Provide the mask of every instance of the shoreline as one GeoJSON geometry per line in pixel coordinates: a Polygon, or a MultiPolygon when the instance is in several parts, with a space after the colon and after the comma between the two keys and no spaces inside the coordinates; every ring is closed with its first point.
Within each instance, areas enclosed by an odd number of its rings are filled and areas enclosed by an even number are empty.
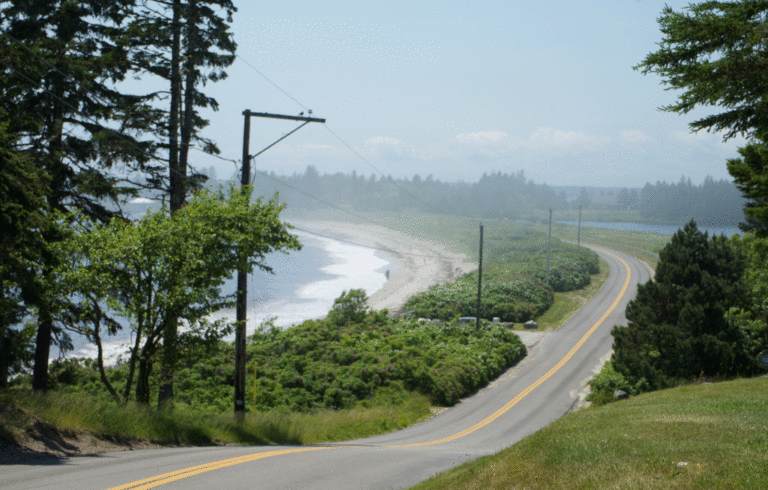
{"type": "Polygon", "coordinates": [[[385,309],[392,315],[402,314],[404,304],[411,296],[427,290],[430,286],[448,282],[463,274],[477,269],[477,265],[467,261],[467,256],[450,251],[440,244],[412,237],[404,233],[373,224],[357,224],[334,221],[318,221],[286,220],[290,223],[314,233],[340,235],[358,244],[374,248],[386,254],[398,267],[394,268],[384,286],[369,296],[368,304],[371,309],[379,311],[385,309]]]}

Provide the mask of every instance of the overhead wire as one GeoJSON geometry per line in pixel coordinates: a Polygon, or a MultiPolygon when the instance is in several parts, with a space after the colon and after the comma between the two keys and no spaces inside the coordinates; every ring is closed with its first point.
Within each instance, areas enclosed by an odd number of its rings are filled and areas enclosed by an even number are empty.
{"type": "MultiPolygon", "coordinates": [[[[36,88],[44,91],[76,113],[81,115],[88,121],[107,130],[143,155],[154,160],[157,156],[149,153],[135,144],[120,132],[112,128],[102,126],[95,118],[83,114],[74,106],[16,69],[5,61],[0,59],[0,63],[30,83],[36,88]]],[[[328,239],[397,255],[406,255],[427,258],[439,259],[441,257],[397,251],[384,248],[374,247],[348,240],[341,239],[302,229],[295,228],[307,233],[328,239]]],[[[340,211],[378,226],[386,227],[369,219],[351,212],[308,193],[275,178],[263,171],[258,172],[281,184],[340,211]]],[[[37,59],[67,79],[72,80],[72,76],[66,74],[39,56],[22,43],[6,33],[2,33],[9,39],[20,46],[31,54],[37,59]]],[[[241,57],[236,56],[253,69],[267,81],[307,111],[309,109],[273,82],[257,69],[241,57]]],[[[384,176],[383,172],[368,161],[334,132],[328,128],[334,136],[363,161],[384,176]]],[[[238,160],[228,159],[205,151],[190,145],[190,149],[200,151],[226,162],[238,164],[238,160]]],[[[290,133],[250,158],[254,158],[273,146],[283,139],[303,126],[301,125],[290,133]]],[[[406,190],[392,183],[397,187],[426,205],[431,206],[406,190]]],[[[181,174],[178,170],[169,168],[169,171],[174,171],[181,174]]]]}
{"type": "MultiPolygon", "coordinates": [[[[377,172],[386,179],[385,173],[371,163],[356,150],[331,129],[327,122],[324,127],[346,147],[362,161],[377,172]]],[[[280,87],[267,77],[259,70],[237,54],[237,58],[244,62],[248,66],[258,73],[261,77],[303,108],[308,111],[307,107],[300,102],[280,87]]],[[[403,187],[394,182],[387,179],[392,185],[404,193],[441,214],[450,214],[445,211],[423,200],[403,187]]]]}
{"type": "MultiPolygon", "coordinates": [[[[19,71],[1,59],[0,61],[3,65],[35,86],[36,88],[44,91],[76,113],[81,115],[89,122],[97,126],[105,129],[137,151],[142,155],[152,160],[157,159],[157,155],[152,154],[137,146],[134,142],[129,139],[120,131],[101,125],[97,119],[83,114],[74,106],[19,71]]],[[[15,38],[6,33],[1,33],[7,38],[24,49],[31,54],[37,59],[68,80],[80,83],[71,76],[64,73],[56,67],[48,62],[15,38]]],[[[237,166],[238,161],[222,157],[213,153],[209,153],[190,144],[189,149],[197,151],[226,162],[233,163],[237,166]]],[[[178,170],[169,168],[169,172],[173,171],[186,178],[187,176],[178,170]]],[[[101,103],[105,102],[97,97],[96,98],[101,103]]],[[[193,171],[197,171],[191,166],[193,171]]]]}
{"type": "MultiPolygon", "coordinates": [[[[272,176],[264,171],[255,171],[258,173],[284,186],[307,196],[332,208],[350,215],[361,220],[368,222],[374,225],[383,227],[391,231],[396,231],[381,224],[369,218],[357,214],[333,204],[315,196],[272,176]]],[[[439,259],[441,257],[421,254],[416,254],[405,252],[399,252],[388,249],[374,247],[347,240],[340,239],[295,227],[293,227],[302,231],[333,240],[355,245],[362,247],[385,251],[392,254],[405,255],[427,258],[439,259]]]]}

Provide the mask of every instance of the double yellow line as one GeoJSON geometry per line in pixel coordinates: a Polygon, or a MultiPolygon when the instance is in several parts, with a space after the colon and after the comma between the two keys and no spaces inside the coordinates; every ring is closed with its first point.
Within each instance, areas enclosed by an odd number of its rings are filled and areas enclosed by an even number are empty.
{"type": "MultiPolygon", "coordinates": [[[[551,377],[567,363],[605,320],[616,308],[628,289],[631,278],[631,271],[627,263],[621,258],[609,252],[602,250],[606,254],[610,255],[622,263],[626,270],[627,275],[621,291],[611,305],[601,317],[560,361],[545,374],[498,410],[491,415],[474,425],[464,430],[440,439],[426,442],[403,445],[392,445],[387,448],[404,448],[434,445],[449,442],[470,434],[486,426],[508,411],[535,389],[551,377]]],[[[148,489],[206,472],[261,459],[295,453],[343,448],[342,447],[302,447],[252,454],[188,468],[115,487],[107,490],[141,490],[148,489]]]]}

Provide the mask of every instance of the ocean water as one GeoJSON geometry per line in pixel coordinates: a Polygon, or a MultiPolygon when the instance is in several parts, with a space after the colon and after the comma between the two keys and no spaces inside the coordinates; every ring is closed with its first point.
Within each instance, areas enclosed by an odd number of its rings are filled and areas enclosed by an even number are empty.
{"type": "MultiPolygon", "coordinates": [[[[302,250],[288,254],[276,253],[267,256],[266,263],[273,269],[273,273],[257,270],[248,276],[247,331],[249,335],[265,320],[272,319],[277,326],[286,327],[311,319],[323,318],[328,314],[336,298],[348,289],[364,289],[369,296],[382,287],[386,281],[385,271],[395,269],[395,265],[389,256],[380,251],[294,230],[303,246],[302,250]]],[[[115,336],[103,339],[106,362],[113,362],[119,355],[125,355],[133,339],[132,331],[127,326],[115,336]]],[[[83,337],[73,336],[74,351],[67,353],[67,357],[96,357],[97,348],[83,337]]],[[[225,318],[235,320],[235,308],[212,314],[212,319],[225,318]]],[[[236,274],[223,285],[223,293],[233,293],[236,288],[236,274]]],[[[52,348],[52,359],[61,354],[56,348],[52,348]]],[[[225,340],[235,340],[233,335],[225,340]]]]}

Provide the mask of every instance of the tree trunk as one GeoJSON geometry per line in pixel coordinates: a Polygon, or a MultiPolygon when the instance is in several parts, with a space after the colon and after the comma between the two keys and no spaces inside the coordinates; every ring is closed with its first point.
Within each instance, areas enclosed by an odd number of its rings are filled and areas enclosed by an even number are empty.
{"type": "Polygon", "coordinates": [[[39,306],[38,327],[35,352],[33,372],[33,381],[32,386],[35,391],[44,392],[47,390],[48,376],[48,364],[49,360],[53,326],[53,320],[47,298],[44,298],[39,306]]]}
{"type": "Polygon", "coordinates": [[[142,355],[139,361],[139,368],[136,389],[136,401],[140,404],[149,405],[150,401],[150,376],[152,367],[152,363],[149,357],[142,355]]]}
{"type": "MultiPolygon", "coordinates": [[[[172,213],[180,209],[184,203],[186,192],[186,165],[183,169],[179,164],[178,137],[179,121],[179,110],[181,102],[181,75],[180,71],[181,29],[181,0],[173,0],[173,31],[171,61],[171,90],[169,132],[169,191],[170,209],[172,213]]],[[[178,323],[178,319],[175,315],[167,312],[163,337],[164,346],[161,373],[161,384],[159,388],[158,409],[172,409],[174,395],[173,390],[173,374],[176,357],[176,343],[178,323]]],[[[137,384],[137,397],[139,387],[137,384]]]]}
{"type": "MultiPolygon", "coordinates": [[[[6,331],[8,327],[5,325],[0,325],[0,390],[8,387],[8,373],[9,369],[8,362],[9,356],[6,350],[6,331]]],[[[2,321],[1,316],[0,321],[2,321]]]]}

